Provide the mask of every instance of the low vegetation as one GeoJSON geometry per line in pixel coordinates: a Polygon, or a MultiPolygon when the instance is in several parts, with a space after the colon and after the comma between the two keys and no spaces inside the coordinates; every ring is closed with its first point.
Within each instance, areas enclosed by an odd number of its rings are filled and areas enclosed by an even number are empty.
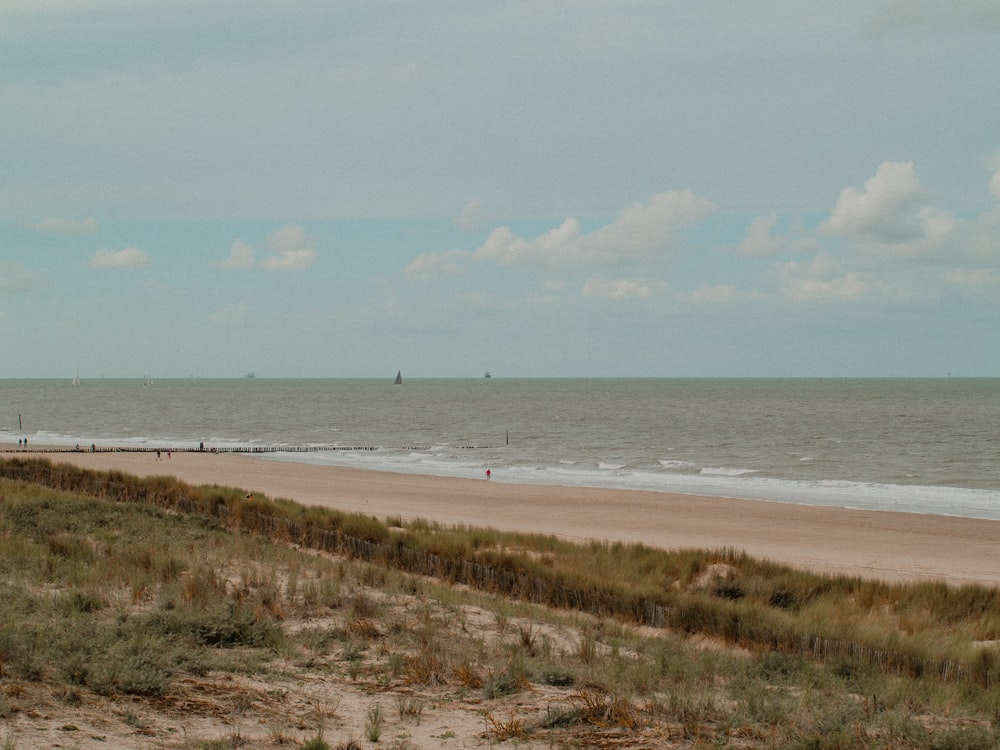
{"type": "Polygon", "coordinates": [[[574,545],[546,537],[351,516],[216,487],[190,487],[166,478],[143,479],[36,462],[1,461],[0,508],[0,748],[38,747],[32,716],[64,714],[78,747],[107,747],[110,735],[128,736],[128,747],[222,748],[247,746],[416,748],[500,744],[522,747],[992,748],[1000,744],[1000,694],[994,645],[1000,625],[1000,600],[994,588],[896,585],[793,571],[726,550],[669,552],[632,545],[574,545]],[[637,627],[652,615],[662,620],[655,628],[637,627]],[[474,717],[466,735],[456,716],[474,717]]]}

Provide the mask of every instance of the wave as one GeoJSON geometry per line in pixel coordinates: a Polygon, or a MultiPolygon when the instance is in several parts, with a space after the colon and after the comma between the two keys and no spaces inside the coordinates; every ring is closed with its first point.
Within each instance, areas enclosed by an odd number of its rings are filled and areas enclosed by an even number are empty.
{"type": "MultiPolygon", "coordinates": [[[[209,435],[199,439],[171,437],[129,436],[116,436],[112,437],[86,434],[72,435],[46,431],[38,431],[30,435],[30,445],[41,447],[87,446],[94,445],[99,448],[152,449],[194,450],[201,444],[221,449],[234,449],[247,448],[262,445],[260,441],[244,441],[209,435]]],[[[17,444],[24,436],[8,431],[0,431],[0,444],[17,444]]]]}
{"type": "Polygon", "coordinates": [[[699,473],[704,475],[717,476],[741,476],[758,473],[758,470],[754,469],[740,469],[720,467],[705,467],[700,469],[699,473]]]}
{"type": "Polygon", "coordinates": [[[808,505],[966,517],[1000,521],[1000,492],[994,490],[834,480],[808,480],[765,477],[755,470],[715,468],[690,472],[633,469],[607,464],[592,468],[563,463],[548,465],[506,465],[501,461],[459,460],[438,456],[413,457],[389,452],[376,452],[363,455],[319,452],[311,454],[271,454],[266,458],[390,471],[470,478],[480,478],[485,467],[491,468],[493,480],[503,482],[649,491],[808,505]]]}
{"type": "MultiPolygon", "coordinates": [[[[640,490],[870,510],[945,515],[1000,520],[1000,491],[949,486],[933,486],[827,479],[802,479],[767,476],[758,469],[717,466],[701,466],[689,461],[664,459],[644,466],[610,461],[593,462],[565,456],[541,463],[500,450],[459,450],[437,444],[425,450],[378,449],[370,451],[319,450],[311,453],[279,452],[259,455],[262,459],[279,460],[443,476],[481,478],[485,469],[490,467],[494,481],[502,482],[640,490]]],[[[30,434],[31,446],[86,446],[152,449],[194,450],[202,443],[206,449],[252,449],[264,442],[207,435],[199,438],[183,437],[71,435],[42,431],[30,434]]],[[[0,444],[16,445],[21,435],[11,431],[0,431],[0,444]]]]}
{"type": "Polygon", "coordinates": [[[688,461],[668,459],[662,459],[658,462],[663,469],[678,471],[693,470],[697,470],[697,465],[688,461]]]}

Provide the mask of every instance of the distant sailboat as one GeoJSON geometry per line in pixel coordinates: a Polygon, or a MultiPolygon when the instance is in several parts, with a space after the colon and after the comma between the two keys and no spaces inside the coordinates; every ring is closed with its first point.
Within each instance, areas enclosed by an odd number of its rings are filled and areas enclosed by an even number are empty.
{"type": "Polygon", "coordinates": [[[402,381],[401,370],[397,372],[397,375],[394,382],[395,385],[401,385],[402,381]]]}
{"type": "Polygon", "coordinates": [[[72,382],[74,386],[75,385],[80,385],[81,383],[81,378],[80,380],[79,372],[77,371],[74,378],[72,382]]]}
{"type": "Polygon", "coordinates": [[[145,375],[143,380],[143,384],[146,385],[152,385],[153,381],[151,375],[145,375]]]}

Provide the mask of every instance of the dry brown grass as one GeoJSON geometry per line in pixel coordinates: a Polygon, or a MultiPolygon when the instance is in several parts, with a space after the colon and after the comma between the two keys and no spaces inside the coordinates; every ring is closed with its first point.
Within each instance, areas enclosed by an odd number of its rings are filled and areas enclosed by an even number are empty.
{"type": "MultiPolygon", "coordinates": [[[[995,688],[974,690],[937,680],[892,677],[847,658],[824,665],[787,653],[698,648],[681,632],[640,633],[622,621],[548,609],[443,585],[376,564],[309,552],[148,507],[114,504],[0,481],[0,691],[0,738],[13,737],[14,748],[45,746],[202,749],[238,739],[260,747],[302,744],[321,736],[332,748],[366,734],[373,705],[396,705],[399,714],[380,712],[380,743],[410,747],[485,746],[502,741],[522,747],[639,747],[704,744],[758,747],[875,748],[985,748],[997,746],[1000,697],[995,688]]],[[[713,602],[715,585],[690,559],[684,566],[698,601],[713,602]]],[[[726,582],[743,581],[739,557],[729,555],[726,582]]],[[[962,606],[977,607],[977,599],[962,591],[948,617],[962,606]]],[[[914,598],[954,595],[931,590],[914,598]]]]}

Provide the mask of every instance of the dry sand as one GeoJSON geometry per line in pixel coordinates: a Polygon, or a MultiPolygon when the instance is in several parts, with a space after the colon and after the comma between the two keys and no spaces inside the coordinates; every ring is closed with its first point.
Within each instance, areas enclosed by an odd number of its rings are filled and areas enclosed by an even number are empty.
{"type": "Polygon", "coordinates": [[[664,548],[734,548],[759,557],[817,571],[900,581],[936,579],[952,583],[1000,584],[1000,522],[954,517],[854,510],[643,491],[547,486],[505,483],[501,480],[447,478],[303,464],[235,454],[177,453],[157,459],[154,453],[79,453],[39,454],[44,457],[94,469],[115,469],[142,476],[173,475],[188,483],[231,486],[278,498],[386,517],[421,518],[447,523],[554,534],[568,539],[637,542],[664,548]]]}

